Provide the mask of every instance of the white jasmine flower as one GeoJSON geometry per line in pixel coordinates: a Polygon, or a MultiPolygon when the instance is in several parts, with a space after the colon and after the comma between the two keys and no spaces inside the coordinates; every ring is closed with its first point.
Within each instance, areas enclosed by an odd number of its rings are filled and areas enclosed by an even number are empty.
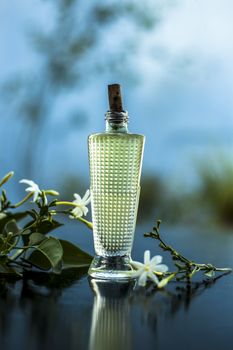
{"type": "Polygon", "coordinates": [[[76,204],[76,207],[70,212],[74,215],[70,215],[70,218],[83,217],[81,216],[85,215],[85,217],[88,212],[88,208],[85,206],[90,203],[91,199],[90,196],[90,192],[88,189],[82,199],[79,194],[75,193],[74,195],[75,199],[72,203],[76,204]]]}
{"type": "Polygon", "coordinates": [[[23,183],[24,183],[30,186],[25,189],[26,192],[33,193],[33,202],[35,202],[38,198],[41,193],[41,190],[40,190],[38,185],[33,181],[31,180],[23,179],[18,182],[23,183]]]}
{"type": "Polygon", "coordinates": [[[152,280],[155,284],[159,285],[159,280],[157,276],[155,275],[161,275],[167,271],[168,271],[168,269],[167,265],[163,264],[161,264],[163,258],[159,255],[154,256],[151,260],[150,258],[150,251],[148,250],[147,249],[144,253],[144,264],[139,262],[133,261],[131,261],[131,266],[137,270],[130,273],[132,277],[138,277],[138,285],[143,286],[145,286],[148,278],[152,280]]]}

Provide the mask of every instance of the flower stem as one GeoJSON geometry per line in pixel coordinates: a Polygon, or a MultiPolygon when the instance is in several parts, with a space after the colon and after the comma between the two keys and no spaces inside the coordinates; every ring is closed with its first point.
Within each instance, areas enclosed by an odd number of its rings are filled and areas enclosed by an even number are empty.
{"type": "MultiPolygon", "coordinates": [[[[73,217],[76,219],[85,224],[88,228],[92,230],[93,228],[93,224],[90,222],[81,217],[73,217]]],[[[57,205],[67,205],[76,207],[80,205],[78,205],[72,202],[66,201],[58,201],[54,204],[57,205]]],[[[68,213],[66,212],[65,212],[66,214],[68,213]]]]}
{"type": "Polygon", "coordinates": [[[177,251],[171,246],[166,244],[164,240],[162,239],[159,231],[160,221],[158,221],[157,226],[153,227],[153,228],[152,232],[146,233],[143,235],[146,237],[150,237],[155,239],[159,241],[159,246],[165,251],[169,251],[174,261],[178,261],[183,264],[181,265],[177,264],[179,263],[174,262],[175,266],[177,267],[177,271],[176,271],[172,273],[167,273],[167,275],[173,275],[173,277],[178,276],[176,275],[184,273],[182,274],[184,275],[179,278],[177,277],[177,279],[184,279],[182,278],[191,279],[198,271],[203,271],[208,274],[213,274],[213,276],[215,271],[224,272],[231,272],[233,268],[222,268],[216,267],[211,264],[207,264],[199,263],[192,261],[177,251]]]}
{"type": "Polygon", "coordinates": [[[77,217],[76,219],[85,224],[88,228],[92,230],[93,228],[93,224],[90,222],[86,220],[81,217],[77,217]]]}
{"type": "Polygon", "coordinates": [[[29,199],[33,196],[33,193],[31,192],[29,193],[19,202],[15,204],[10,206],[10,208],[17,208],[23,204],[29,199]]]}
{"type": "Polygon", "coordinates": [[[77,207],[78,205],[72,202],[66,201],[56,201],[54,205],[57,205],[55,206],[60,205],[65,205],[77,207]]]}

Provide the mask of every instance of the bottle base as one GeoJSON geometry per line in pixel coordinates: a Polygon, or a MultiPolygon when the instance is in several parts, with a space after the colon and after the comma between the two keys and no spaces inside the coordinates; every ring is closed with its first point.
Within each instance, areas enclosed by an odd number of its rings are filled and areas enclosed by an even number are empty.
{"type": "Polygon", "coordinates": [[[89,276],[90,276],[97,279],[108,280],[130,280],[135,279],[131,277],[129,272],[132,270],[130,263],[130,257],[127,255],[123,256],[113,256],[109,257],[95,256],[88,271],[89,276]]]}

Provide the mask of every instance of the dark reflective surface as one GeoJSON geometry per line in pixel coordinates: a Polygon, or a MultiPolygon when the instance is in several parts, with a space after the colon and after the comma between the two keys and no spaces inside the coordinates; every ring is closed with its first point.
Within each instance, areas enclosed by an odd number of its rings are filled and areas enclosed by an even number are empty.
{"type": "Polygon", "coordinates": [[[90,335],[89,350],[94,350],[109,349],[113,350],[122,349],[132,349],[132,341],[133,337],[130,319],[131,304],[130,303],[130,296],[132,293],[135,286],[135,282],[127,283],[129,282],[113,283],[106,281],[100,281],[92,279],[90,281],[90,285],[95,294],[92,315],[92,319],[90,335]]]}
{"type": "MultiPolygon", "coordinates": [[[[65,271],[62,276],[42,274],[27,274],[23,280],[11,281],[0,280],[0,349],[6,350],[10,349],[86,349],[90,350],[107,349],[197,349],[232,349],[233,335],[232,329],[233,313],[233,274],[204,283],[199,280],[191,285],[172,283],[166,290],[158,291],[151,284],[145,289],[135,288],[134,282],[117,284],[87,278],[86,270],[65,271]]],[[[222,266],[233,266],[233,238],[230,234],[207,232],[199,232],[189,229],[167,229],[165,236],[167,240],[181,249],[185,253],[194,258],[200,257],[201,261],[210,262],[222,266]]],[[[142,259],[143,250],[150,247],[153,254],[159,253],[154,241],[143,238],[140,233],[136,236],[134,254],[136,259],[142,259]]],[[[91,236],[75,232],[77,226],[71,226],[67,238],[72,239],[85,248],[91,247],[91,236]]],[[[165,262],[169,264],[169,259],[165,255],[165,262]]]]}

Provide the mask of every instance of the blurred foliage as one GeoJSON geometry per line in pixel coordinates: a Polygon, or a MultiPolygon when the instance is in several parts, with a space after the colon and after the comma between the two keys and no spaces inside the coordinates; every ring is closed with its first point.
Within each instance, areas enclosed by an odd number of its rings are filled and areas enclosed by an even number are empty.
{"type": "MultiPolygon", "coordinates": [[[[227,158],[221,157],[214,161],[199,163],[197,168],[198,184],[190,189],[176,183],[168,182],[160,176],[148,174],[143,175],[141,181],[141,190],[138,214],[138,223],[159,218],[164,222],[172,224],[198,225],[210,227],[216,225],[231,227],[233,226],[233,165],[227,158]]],[[[74,191],[83,194],[86,190],[88,186],[87,182],[70,174],[68,177],[62,177],[62,183],[59,185],[62,190],[62,197],[68,199],[72,198],[74,191]]]]}
{"type": "Polygon", "coordinates": [[[221,157],[213,165],[207,162],[201,164],[199,172],[200,176],[200,184],[199,193],[197,197],[197,200],[203,208],[206,208],[207,213],[212,221],[229,226],[233,226],[233,165],[227,158],[221,157]]]}
{"type": "Polygon", "coordinates": [[[225,157],[220,157],[212,161],[200,162],[197,169],[198,177],[198,185],[192,188],[188,191],[183,187],[178,192],[176,183],[168,184],[159,177],[146,176],[142,180],[142,186],[139,210],[139,221],[141,221],[157,217],[168,223],[174,223],[190,225],[199,225],[211,227],[217,225],[228,228],[233,227],[233,165],[229,159],[225,157]]]}
{"type": "Polygon", "coordinates": [[[67,200],[72,198],[74,193],[75,192],[80,194],[85,193],[89,185],[88,185],[87,181],[84,181],[84,179],[76,176],[72,174],[66,174],[66,175],[62,177],[62,181],[59,187],[61,188],[60,192],[61,196],[67,200]]]}
{"type": "Polygon", "coordinates": [[[146,175],[142,177],[141,184],[140,203],[139,201],[138,218],[139,222],[145,220],[149,219],[155,215],[155,211],[157,211],[156,215],[159,217],[159,214],[161,214],[161,211],[164,206],[164,202],[165,188],[164,184],[160,178],[150,175],[146,175]]]}
{"type": "Polygon", "coordinates": [[[25,149],[20,151],[24,156],[24,160],[20,162],[24,168],[23,171],[26,177],[33,177],[36,169],[38,173],[38,162],[43,166],[45,148],[44,141],[48,131],[49,123],[57,101],[61,102],[65,94],[75,88],[77,92],[77,104],[73,110],[67,110],[67,124],[71,118],[71,123],[80,128],[84,124],[83,119],[80,124],[75,122],[79,113],[79,105],[78,90],[97,73],[104,69],[121,69],[127,72],[126,57],[135,53],[136,47],[140,47],[137,31],[133,37],[126,40],[126,35],[120,38],[117,30],[113,31],[113,25],[129,23],[141,30],[149,30],[158,23],[160,14],[160,7],[151,0],[147,0],[142,3],[130,0],[122,2],[114,0],[105,2],[93,1],[89,2],[82,0],[47,0],[46,2],[51,4],[52,13],[51,14],[49,30],[41,27],[37,28],[35,23],[29,34],[32,46],[39,55],[40,60],[33,71],[24,72],[8,80],[3,87],[4,97],[3,102],[12,107],[12,117],[24,119],[24,129],[25,149]],[[112,54],[108,54],[109,48],[105,41],[110,33],[112,33],[112,43],[116,42],[115,49],[112,54]],[[104,45],[104,53],[97,53],[100,44],[104,45]],[[43,152],[40,151],[43,145],[43,152]]]}
{"type": "Polygon", "coordinates": [[[182,214],[183,199],[172,190],[161,177],[147,174],[148,175],[143,176],[141,182],[141,191],[139,207],[138,214],[138,221],[140,222],[157,217],[167,222],[175,222],[181,218],[182,214]]]}

